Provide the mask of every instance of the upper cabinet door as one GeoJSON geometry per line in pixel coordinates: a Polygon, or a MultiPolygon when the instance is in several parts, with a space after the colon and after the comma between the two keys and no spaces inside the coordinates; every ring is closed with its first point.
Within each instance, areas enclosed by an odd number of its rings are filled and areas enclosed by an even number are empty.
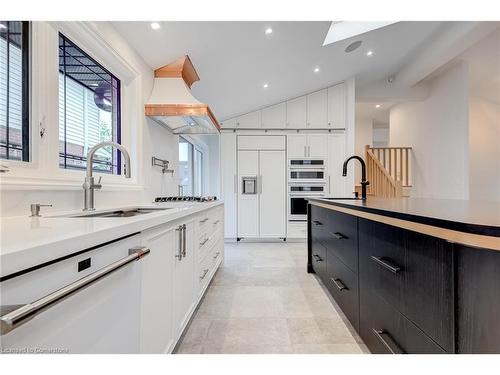
{"type": "Polygon", "coordinates": [[[233,118],[220,122],[221,128],[228,128],[233,129],[237,127],[237,118],[233,118]]]}
{"type": "Polygon", "coordinates": [[[330,128],[346,128],[346,86],[344,82],[339,84],[328,88],[328,120],[330,128]]]}
{"type": "Polygon", "coordinates": [[[286,102],[286,127],[288,128],[299,129],[306,128],[307,118],[307,100],[305,96],[303,96],[298,98],[290,100],[286,102]]]}
{"type": "Polygon", "coordinates": [[[307,126],[310,128],[328,128],[327,96],[327,88],[307,95],[307,126]]]}
{"type": "Polygon", "coordinates": [[[261,111],[255,111],[238,117],[236,127],[239,128],[243,129],[254,128],[260,128],[261,126],[261,111]]]}
{"type": "Polygon", "coordinates": [[[286,103],[282,103],[265,108],[261,111],[262,113],[262,128],[272,128],[277,129],[285,128],[286,124],[286,103]]]}
{"type": "Polygon", "coordinates": [[[295,135],[287,135],[287,150],[288,158],[302,159],[307,157],[307,136],[302,134],[295,135]]]}
{"type": "Polygon", "coordinates": [[[313,135],[312,133],[307,135],[308,157],[311,158],[328,160],[328,137],[324,134],[313,135]]]}

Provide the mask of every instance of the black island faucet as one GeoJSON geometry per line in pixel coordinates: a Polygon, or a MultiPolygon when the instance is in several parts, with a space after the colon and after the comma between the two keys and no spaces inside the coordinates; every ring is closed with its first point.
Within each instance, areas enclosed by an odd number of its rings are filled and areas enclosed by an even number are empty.
{"type": "Polygon", "coordinates": [[[355,159],[359,161],[361,165],[361,180],[360,185],[361,183],[362,191],[361,198],[366,201],[367,195],[367,190],[366,186],[369,185],[369,181],[366,180],[366,165],[363,159],[357,155],[353,155],[345,160],[343,164],[343,172],[342,174],[345,178],[347,175],[347,167],[348,163],[351,159],[355,159]]]}

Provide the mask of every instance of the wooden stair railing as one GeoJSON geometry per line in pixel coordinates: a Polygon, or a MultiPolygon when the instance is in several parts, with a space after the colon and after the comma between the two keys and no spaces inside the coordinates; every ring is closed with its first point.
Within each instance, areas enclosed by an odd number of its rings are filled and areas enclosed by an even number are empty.
{"type": "Polygon", "coordinates": [[[411,174],[412,168],[412,147],[375,147],[365,146],[365,150],[370,150],[373,155],[377,158],[380,163],[395,181],[400,181],[403,187],[412,187],[412,181],[411,174]]]}
{"type": "Polygon", "coordinates": [[[381,197],[402,197],[402,183],[393,177],[380,161],[369,146],[366,146],[365,151],[365,158],[367,173],[367,180],[371,183],[367,187],[367,193],[374,196],[381,197]]]}

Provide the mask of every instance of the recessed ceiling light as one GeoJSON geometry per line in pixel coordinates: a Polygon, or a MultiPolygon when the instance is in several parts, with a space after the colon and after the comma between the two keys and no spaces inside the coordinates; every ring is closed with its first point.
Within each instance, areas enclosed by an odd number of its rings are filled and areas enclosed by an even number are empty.
{"type": "Polygon", "coordinates": [[[269,28],[266,29],[265,32],[266,35],[269,35],[273,33],[273,29],[269,27],[269,28]]]}
{"type": "Polygon", "coordinates": [[[352,52],[361,46],[362,42],[363,41],[358,40],[350,44],[345,48],[345,52],[348,53],[352,52]]]}
{"type": "Polygon", "coordinates": [[[382,106],[380,104],[376,104],[375,107],[375,108],[379,108],[382,106]]]}
{"type": "Polygon", "coordinates": [[[314,72],[317,73],[320,71],[319,67],[315,67],[317,68],[314,68],[314,72]]]}
{"type": "Polygon", "coordinates": [[[264,89],[266,89],[270,86],[269,85],[268,83],[264,83],[263,86],[264,89]]]}
{"type": "Polygon", "coordinates": [[[151,27],[153,30],[157,30],[161,28],[161,25],[157,22],[153,22],[151,23],[151,27]]]}
{"type": "Polygon", "coordinates": [[[372,50],[368,50],[370,51],[367,51],[366,55],[369,56],[373,55],[373,51],[372,50]]]}

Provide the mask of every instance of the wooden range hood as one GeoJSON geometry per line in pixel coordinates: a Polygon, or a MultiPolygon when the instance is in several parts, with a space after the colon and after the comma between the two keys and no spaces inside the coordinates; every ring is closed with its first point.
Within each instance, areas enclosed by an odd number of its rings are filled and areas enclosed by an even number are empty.
{"type": "Polygon", "coordinates": [[[171,63],[154,71],[154,84],[151,96],[148,102],[145,106],[145,115],[151,118],[156,122],[166,127],[176,134],[212,134],[220,132],[220,125],[207,104],[198,101],[191,93],[190,89],[193,83],[200,79],[189,57],[186,55],[171,63]]]}

